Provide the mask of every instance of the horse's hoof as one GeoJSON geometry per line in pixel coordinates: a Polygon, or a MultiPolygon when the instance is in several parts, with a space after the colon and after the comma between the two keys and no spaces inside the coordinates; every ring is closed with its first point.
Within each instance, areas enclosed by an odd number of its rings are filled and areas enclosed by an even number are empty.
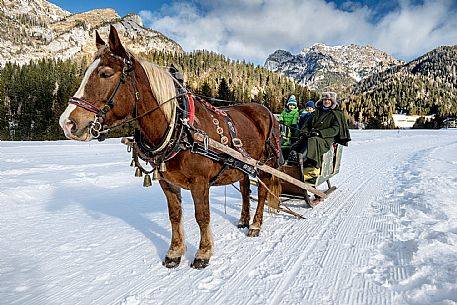
{"type": "Polygon", "coordinates": [[[209,259],[201,259],[195,258],[192,264],[191,265],[192,268],[197,269],[202,269],[208,266],[209,264],[209,259]]]}
{"type": "Polygon", "coordinates": [[[249,223],[245,223],[239,222],[237,226],[239,229],[245,228],[249,227],[249,223]]]}
{"type": "Polygon", "coordinates": [[[173,258],[166,256],[164,261],[162,262],[163,266],[164,266],[168,268],[176,268],[174,267],[180,266],[179,265],[181,261],[181,257],[177,257],[173,258]]]}
{"type": "Polygon", "coordinates": [[[247,236],[250,237],[258,237],[260,233],[260,229],[249,229],[247,236]]]}

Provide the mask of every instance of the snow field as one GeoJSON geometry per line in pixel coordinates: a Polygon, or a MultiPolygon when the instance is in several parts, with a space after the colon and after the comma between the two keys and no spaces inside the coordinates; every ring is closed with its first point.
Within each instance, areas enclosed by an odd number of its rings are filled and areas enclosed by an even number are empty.
{"type": "Polygon", "coordinates": [[[284,214],[265,214],[261,235],[257,238],[246,238],[246,230],[236,229],[241,207],[241,197],[232,186],[211,188],[211,220],[216,252],[205,270],[195,270],[189,267],[198,246],[199,233],[189,192],[183,191],[184,223],[187,251],[178,268],[170,270],[160,265],[169,245],[171,234],[165,198],[156,182],[151,188],[142,188],[142,178],[136,178],[129,164],[130,156],[118,139],[110,139],[104,143],[50,142],[0,142],[0,304],[272,304],[457,304],[457,209],[455,203],[457,196],[457,130],[421,131],[410,130],[392,131],[352,131],[353,140],[343,153],[341,171],[331,182],[339,188],[328,199],[314,209],[304,209],[300,201],[287,201],[288,206],[307,217],[303,221],[284,214]]]}

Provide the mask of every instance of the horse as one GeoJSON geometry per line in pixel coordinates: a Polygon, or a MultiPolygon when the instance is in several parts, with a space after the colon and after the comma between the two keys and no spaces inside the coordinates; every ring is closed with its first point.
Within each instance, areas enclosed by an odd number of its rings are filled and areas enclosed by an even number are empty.
{"type": "Polygon", "coordinates": [[[138,143],[139,156],[156,168],[162,168],[158,173],[159,183],[167,199],[169,218],[172,230],[170,246],[162,263],[167,268],[178,267],[185,252],[184,233],[182,221],[181,189],[190,190],[195,208],[195,217],[200,230],[200,244],[191,266],[198,269],[206,268],[213,253],[213,239],[210,225],[209,186],[226,185],[239,182],[242,199],[241,215],[238,224],[238,228],[248,228],[247,236],[252,237],[259,236],[263,219],[264,205],[267,198],[271,204],[278,199],[280,192],[279,179],[259,170],[258,205],[250,225],[250,174],[257,172],[255,168],[245,170],[247,165],[229,158],[219,151],[211,151],[204,142],[193,141],[193,135],[198,132],[209,138],[222,142],[227,146],[238,150],[246,156],[276,168],[280,167],[279,138],[279,124],[267,108],[257,103],[241,103],[237,105],[218,108],[211,106],[207,101],[198,99],[177,82],[169,70],[141,58],[124,47],[121,42],[115,27],[111,26],[107,45],[96,31],[95,36],[97,50],[92,63],[88,66],[79,88],[60,117],[59,123],[68,139],[80,141],[103,140],[109,129],[132,121],[136,123],[135,139],[138,143]],[[185,109],[180,101],[190,99],[194,102],[190,106],[185,109]]]}

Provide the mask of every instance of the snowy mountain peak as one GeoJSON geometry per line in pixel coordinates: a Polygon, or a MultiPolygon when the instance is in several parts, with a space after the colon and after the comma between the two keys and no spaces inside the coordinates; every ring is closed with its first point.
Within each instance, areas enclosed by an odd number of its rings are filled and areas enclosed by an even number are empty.
{"type": "Polygon", "coordinates": [[[294,55],[287,51],[281,50],[277,50],[268,57],[264,66],[273,71],[282,73],[313,89],[322,90],[334,90],[338,91],[359,81],[374,72],[378,72],[383,71],[388,68],[402,63],[390,55],[371,46],[362,46],[353,44],[345,46],[330,46],[320,43],[315,43],[310,48],[305,48],[298,54],[294,55]]]}
{"type": "Polygon", "coordinates": [[[121,18],[115,10],[110,8],[92,10],[87,12],[72,14],[44,0],[21,0],[17,1],[5,0],[0,3],[0,67],[9,61],[21,64],[46,57],[65,59],[77,56],[91,55],[95,50],[95,29],[104,37],[108,36],[110,24],[115,25],[126,47],[137,53],[153,50],[162,50],[173,53],[183,51],[180,45],[158,32],[143,27],[143,23],[140,16],[131,14],[121,18]]]}
{"type": "Polygon", "coordinates": [[[70,15],[70,12],[66,11],[55,5],[47,1],[43,0],[4,0],[0,2],[0,11],[6,15],[11,17],[16,16],[26,16],[24,15],[34,16],[42,20],[54,22],[60,20],[66,16],[70,15]]]}

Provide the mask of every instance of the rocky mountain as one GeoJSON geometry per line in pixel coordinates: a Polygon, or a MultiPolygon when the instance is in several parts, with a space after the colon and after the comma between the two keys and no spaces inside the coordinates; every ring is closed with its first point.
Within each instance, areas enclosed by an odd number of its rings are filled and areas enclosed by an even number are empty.
{"type": "Polygon", "coordinates": [[[388,119],[395,113],[400,112],[418,115],[436,114],[440,117],[457,116],[457,45],[455,46],[445,46],[437,48],[404,65],[396,66],[379,73],[375,73],[364,79],[354,87],[348,100],[348,111],[355,114],[355,119],[360,121],[360,117],[369,116],[388,119]]]}
{"type": "Polygon", "coordinates": [[[92,54],[95,50],[95,29],[99,32],[102,37],[107,37],[109,30],[109,25],[113,24],[117,29],[125,46],[136,53],[158,50],[172,52],[183,52],[180,45],[158,32],[143,27],[142,19],[137,15],[131,14],[121,18],[113,9],[102,9],[76,14],[72,14],[44,0],[0,0],[0,65],[3,66],[6,62],[11,61],[22,64],[38,59],[48,57],[66,59],[75,56],[92,54]]]}
{"type": "Polygon", "coordinates": [[[352,44],[348,46],[337,46],[333,47],[318,43],[309,48],[305,48],[299,54],[294,55],[287,51],[281,50],[276,51],[268,57],[265,63],[265,67],[273,71],[278,72],[294,79],[298,82],[309,87],[320,91],[327,90],[333,90],[339,92],[346,88],[351,86],[373,73],[383,71],[389,68],[403,63],[386,53],[370,46],[361,46],[352,44]]]}

